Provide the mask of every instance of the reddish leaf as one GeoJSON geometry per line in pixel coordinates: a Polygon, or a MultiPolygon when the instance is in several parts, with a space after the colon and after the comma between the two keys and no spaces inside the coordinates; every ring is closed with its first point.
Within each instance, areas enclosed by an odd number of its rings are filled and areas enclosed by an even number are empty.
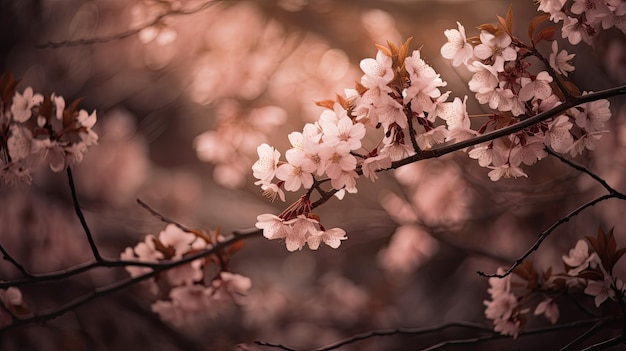
{"type": "Polygon", "coordinates": [[[486,31],[494,35],[498,32],[498,28],[496,25],[492,24],[480,24],[482,25],[478,26],[478,29],[486,31]]]}
{"type": "Polygon", "coordinates": [[[537,35],[533,41],[534,43],[538,43],[542,40],[551,41],[555,32],[557,28],[556,26],[549,26],[539,31],[537,35]]]}
{"type": "Polygon", "coordinates": [[[363,95],[368,89],[359,82],[357,81],[355,81],[355,90],[360,94],[358,95],[363,95]]]}
{"type": "Polygon", "coordinates": [[[389,57],[393,57],[393,55],[392,51],[388,50],[390,49],[386,47],[379,44],[375,44],[376,47],[385,55],[389,57]]]}
{"type": "Polygon", "coordinates": [[[626,248],[622,248],[618,250],[617,250],[613,256],[611,261],[610,266],[611,272],[613,268],[620,259],[626,252],[626,248]]]}
{"type": "Polygon", "coordinates": [[[510,36],[514,36],[512,34],[512,20],[513,16],[512,9],[512,3],[507,11],[506,18],[502,18],[502,17],[498,15],[497,18],[500,25],[501,29],[505,32],[510,36]]]}
{"type": "Polygon", "coordinates": [[[245,246],[245,244],[243,240],[238,240],[232,244],[227,248],[226,252],[228,256],[232,256],[233,255],[240,250],[245,246]]]}
{"type": "Polygon", "coordinates": [[[335,102],[335,101],[328,99],[330,100],[325,100],[317,101],[314,103],[318,106],[323,107],[328,109],[333,110],[335,102]]]}
{"type": "Polygon", "coordinates": [[[531,21],[528,28],[528,33],[529,39],[533,40],[533,35],[537,27],[550,18],[550,14],[543,14],[541,15],[535,16],[531,21]]]}

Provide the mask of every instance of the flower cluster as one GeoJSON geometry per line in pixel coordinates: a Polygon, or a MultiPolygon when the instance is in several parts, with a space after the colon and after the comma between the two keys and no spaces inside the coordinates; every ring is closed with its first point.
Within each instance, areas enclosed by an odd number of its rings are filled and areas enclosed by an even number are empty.
{"type": "Polygon", "coordinates": [[[451,102],[446,102],[449,92],[442,93],[439,88],[447,85],[434,70],[421,58],[418,50],[413,51],[409,57],[409,39],[399,47],[390,43],[388,47],[378,46],[377,58],[366,58],[361,61],[360,66],[364,74],[354,89],[347,89],[344,96],[338,95],[336,101],[328,100],[318,102],[324,109],[317,122],[305,124],[302,132],[294,132],[288,135],[292,148],[285,152],[286,162],[280,160],[281,153],[270,145],[262,144],[257,149],[259,159],[252,167],[257,183],[268,197],[285,199],[284,191],[298,191],[303,187],[308,190],[307,194],[279,216],[263,215],[258,217],[257,227],[263,228],[265,237],[272,239],[285,238],[290,251],[300,249],[306,244],[315,250],[321,241],[332,247],[338,247],[346,232],[340,229],[324,230],[317,217],[310,212],[310,193],[314,187],[324,196],[325,192],[318,187],[327,180],[340,199],[345,192],[357,193],[356,179],[361,173],[375,182],[379,170],[390,168],[393,162],[414,154],[421,149],[428,149],[447,140],[462,139],[477,134],[469,129],[469,119],[465,109],[465,102],[457,98],[451,102]],[[367,133],[375,139],[369,147],[362,144],[367,133]],[[434,125],[438,117],[445,125],[434,125]]]}
{"type": "MultiPolygon", "coordinates": [[[[231,302],[239,303],[239,297],[246,294],[252,285],[250,279],[241,275],[231,273],[227,271],[228,258],[240,247],[232,246],[226,250],[218,250],[214,255],[200,258],[164,271],[153,278],[147,281],[151,293],[159,298],[153,303],[152,310],[160,315],[162,319],[180,327],[191,325],[198,315],[209,315],[214,316],[231,302]],[[213,260],[219,267],[220,271],[206,284],[205,274],[207,266],[213,260]]],[[[158,236],[147,235],[144,241],[139,243],[133,248],[127,247],[120,257],[125,261],[138,261],[150,263],[154,263],[156,267],[160,261],[176,261],[198,252],[209,249],[216,243],[224,239],[218,232],[207,233],[195,230],[185,231],[175,224],[169,224],[158,236]]],[[[134,266],[130,265],[125,268],[133,278],[150,272],[155,268],[148,266],[134,266]]]]}
{"type": "MultiPolygon", "coordinates": [[[[468,84],[479,103],[487,105],[492,111],[485,122],[475,132],[479,134],[505,127],[558,106],[564,98],[578,93],[572,84],[564,78],[575,69],[569,61],[575,56],[559,49],[557,41],[552,41],[552,51],[547,58],[536,49],[535,44],[543,40],[551,40],[553,27],[535,33],[537,27],[548,19],[540,16],[532,22],[529,28],[531,44],[526,44],[512,34],[512,10],[505,18],[499,18],[500,25],[484,24],[479,27],[481,31],[478,37],[467,38],[464,27],[458,22],[458,28],[444,31],[448,41],[441,49],[442,56],[451,60],[454,66],[464,65],[473,75],[468,84]],[[532,59],[538,59],[545,64],[544,71],[532,70],[532,59]]],[[[569,109],[564,113],[518,132],[492,141],[477,145],[468,150],[470,157],[477,160],[480,166],[490,168],[489,177],[494,181],[504,178],[527,176],[520,165],[531,165],[547,155],[544,147],[550,147],[557,152],[576,156],[586,149],[593,150],[603,131],[603,123],[611,117],[608,100],[603,99],[569,109]]]]}
{"type": "MultiPolygon", "coordinates": [[[[564,295],[584,295],[593,297],[596,308],[608,301],[617,305],[626,303],[626,286],[623,277],[618,276],[624,273],[615,269],[617,263],[626,252],[626,248],[618,249],[612,230],[605,234],[600,228],[596,237],[587,237],[587,241],[579,240],[567,255],[563,255],[564,273],[553,274],[551,267],[542,272],[537,271],[530,262],[526,262],[513,271],[513,274],[500,279],[495,277],[489,279],[491,299],[484,302],[486,306],[485,316],[493,321],[494,329],[502,334],[516,337],[526,320],[525,314],[530,313],[532,304],[539,300],[534,309],[534,315],[543,315],[554,325],[560,316],[557,300],[564,295]]],[[[502,274],[503,270],[499,269],[497,273],[502,274]]]]}
{"type": "Polygon", "coordinates": [[[95,111],[90,114],[86,111],[77,109],[80,99],[73,102],[67,106],[63,97],[53,94],[47,98],[35,93],[32,88],[28,87],[21,93],[15,89],[19,82],[14,80],[11,74],[5,74],[0,79],[0,165],[0,176],[6,184],[15,184],[19,182],[31,183],[32,178],[31,171],[42,162],[47,162],[52,171],[57,172],[63,171],[68,166],[81,163],[89,147],[97,144],[98,136],[92,129],[97,119],[95,111]]]}
{"type": "Polygon", "coordinates": [[[571,44],[575,45],[583,41],[591,45],[591,39],[602,30],[606,30],[615,27],[626,33],[626,3],[622,0],[575,0],[571,1],[563,0],[540,0],[538,9],[549,14],[550,19],[556,23],[563,22],[562,27],[562,37],[567,39],[571,44]]]}

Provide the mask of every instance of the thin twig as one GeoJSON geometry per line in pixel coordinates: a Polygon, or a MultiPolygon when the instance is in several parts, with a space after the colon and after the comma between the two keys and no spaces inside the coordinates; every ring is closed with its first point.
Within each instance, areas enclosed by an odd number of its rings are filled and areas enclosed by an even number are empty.
{"type": "Polygon", "coordinates": [[[547,153],[555,157],[564,163],[573,168],[590,176],[599,183],[610,193],[617,193],[617,191],[609,185],[606,181],[586,167],[582,165],[572,161],[557,153],[550,148],[546,147],[545,149],[547,153]]]}
{"type": "Polygon", "coordinates": [[[192,230],[188,227],[175,221],[168,218],[153,209],[148,205],[144,202],[138,198],[137,197],[136,201],[140,206],[146,210],[153,216],[163,222],[168,224],[172,224],[176,226],[180,229],[185,232],[192,233],[192,230]]]}
{"type": "Polygon", "coordinates": [[[589,329],[578,337],[570,342],[559,350],[560,351],[565,351],[569,350],[582,342],[592,336],[599,331],[600,331],[600,328],[606,324],[607,320],[600,320],[589,329]]]}
{"type": "Polygon", "coordinates": [[[450,153],[469,147],[515,133],[560,114],[575,106],[585,103],[602,99],[626,94],[626,85],[612,88],[597,92],[575,97],[549,110],[523,120],[518,123],[466,140],[452,144],[427,150],[423,150],[419,153],[394,162],[388,169],[395,169],[408,164],[424,159],[437,158],[450,153]]]}
{"type": "MultiPolygon", "coordinates": [[[[395,329],[375,330],[355,335],[330,345],[313,349],[313,351],[330,351],[346,345],[378,336],[392,336],[401,334],[415,336],[426,335],[441,332],[446,329],[455,327],[476,330],[480,332],[488,333],[488,335],[480,336],[466,339],[448,340],[431,346],[421,350],[436,350],[448,345],[461,344],[477,343],[489,340],[504,338],[508,338],[508,336],[497,333],[490,328],[482,324],[463,322],[450,322],[431,327],[423,328],[401,328],[395,329]]],[[[596,324],[601,320],[610,322],[621,318],[618,316],[614,316],[607,318],[597,318],[585,320],[580,320],[572,322],[533,329],[520,332],[519,337],[542,334],[575,328],[591,324],[596,324]]],[[[275,344],[263,341],[255,341],[255,345],[277,348],[289,351],[301,351],[281,344],[275,344]]]]}
{"type": "MultiPolygon", "coordinates": [[[[259,230],[236,235],[218,243],[210,249],[203,250],[174,261],[164,261],[153,267],[152,271],[142,274],[138,276],[96,289],[92,292],[77,298],[60,307],[32,315],[25,318],[17,318],[13,323],[0,328],[0,333],[17,327],[25,324],[43,322],[56,318],[89,302],[97,298],[102,297],[136,284],[140,282],[154,277],[161,272],[168,270],[207,256],[225,248],[240,240],[260,235],[261,231],[259,230]]],[[[104,262],[107,264],[120,263],[113,261],[111,262],[104,262]]]]}
{"type": "Polygon", "coordinates": [[[71,192],[74,209],[84,231],[89,243],[91,250],[96,261],[104,261],[100,254],[94,240],[90,230],[87,224],[79,204],[72,174],[71,167],[67,166],[67,172],[68,180],[71,192]]]}
{"type": "Polygon", "coordinates": [[[598,351],[607,349],[611,347],[626,343],[626,339],[623,335],[619,335],[612,338],[602,342],[597,343],[581,350],[582,351],[598,351]]]}
{"type": "Polygon", "coordinates": [[[175,9],[167,11],[159,15],[149,22],[140,26],[121,33],[105,36],[87,39],[69,40],[54,42],[53,41],[35,46],[40,49],[82,46],[105,43],[126,38],[132,36],[149,27],[160,24],[165,18],[169,17],[194,14],[226,0],[210,0],[196,7],[188,10],[182,9],[175,9]]]}
{"type": "Polygon", "coordinates": [[[613,198],[618,198],[618,194],[606,194],[590,201],[580,206],[565,216],[561,218],[539,235],[539,236],[535,243],[521,256],[502,274],[490,274],[480,271],[476,272],[481,276],[486,277],[492,277],[503,278],[509,275],[531,255],[535,251],[539,248],[542,242],[557,228],[561,225],[567,222],[584,210],[600,202],[613,198]]]}
{"type": "Polygon", "coordinates": [[[2,245],[0,245],[0,251],[3,255],[3,258],[17,268],[23,276],[23,277],[28,278],[32,278],[32,274],[27,271],[24,266],[19,263],[16,259],[12,257],[2,245]]]}
{"type": "Polygon", "coordinates": [[[582,211],[589,207],[591,207],[600,202],[612,198],[626,200],[626,196],[612,188],[606,181],[586,167],[568,159],[546,147],[547,152],[569,166],[588,175],[604,187],[609,193],[588,202],[574,210],[564,217],[560,219],[545,231],[541,233],[533,246],[529,249],[519,258],[502,274],[487,274],[481,271],[476,272],[480,275],[486,277],[493,277],[504,278],[510,274],[531,254],[538,249],[541,244],[556,228],[565,223],[582,211]]]}

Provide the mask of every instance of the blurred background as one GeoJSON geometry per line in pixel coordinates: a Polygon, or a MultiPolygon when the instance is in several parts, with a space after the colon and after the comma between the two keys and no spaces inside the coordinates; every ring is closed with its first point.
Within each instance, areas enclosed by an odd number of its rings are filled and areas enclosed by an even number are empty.
{"type": "MultiPolygon", "coordinates": [[[[317,119],[322,109],[313,102],[333,98],[360,79],[359,60],[376,55],[375,43],[400,43],[413,36],[412,46],[442,77],[454,97],[467,95],[470,114],[489,112],[476,102],[465,85],[471,75],[463,68],[454,68],[438,54],[446,39],[442,32],[462,22],[470,36],[479,34],[475,27],[505,15],[510,2],[449,0],[431,1],[274,0],[209,2],[193,0],[0,0],[0,72],[11,71],[21,81],[18,92],[29,86],[45,96],[54,92],[69,101],[84,96],[81,108],[97,111],[100,142],[74,170],[80,201],[99,247],[106,257],[117,257],[126,248],[163,229],[165,225],[135,204],[138,197],[165,216],[193,228],[220,228],[223,233],[253,227],[258,213],[280,213],[297,195],[292,194],[287,203],[271,203],[261,196],[250,171],[259,143],[267,142],[284,152],[289,145],[287,134],[317,119]],[[157,25],[145,26],[167,11],[188,11],[185,15],[170,15],[157,25]]],[[[475,273],[509,265],[535,241],[536,235],[573,209],[603,192],[598,184],[550,157],[527,169],[529,178],[491,182],[485,169],[461,152],[386,173],[375,183],[360,178],[358,194],[332,200],[317,210],[327,226],[344,228],[349,238],[340,248],[288,253],[281,242],[254,238],[233,258],[231,270],[252,278],[252,289],[243,306],[225,311],[219,316],[199,315],[196,322],[182,330],[163,322],[150,309],[151,302],[139,286],[94,301],[43,325],[18,328],[0,336],[1,350],[258,350],[251,341],[259,340],[301,348],[318,347],[370,329],[431,326],[448,321],[490,322],[483,316],[488,281],[475,273]]],[[[91,259],[89,248],[73,210],[66,176],[43,169],[35,174],[32,186],[0,187],[0,242],[33,273],[59,270],[91,259]]],[[[591,46],[559,44],[576,55],[572,80],[583,90],[598,90],[626,83],[626,44],[622,32],[604,31],[591,46]]],[[[612,200],[597,205],[556,230],[532,258],[537,266],[562,269],[561,258],[582,237],[614,226],[619,245],[626,245],[625,204],[612,200]]],[[[576,160],[592,168],[618,190],[626,191],[626,130],[624,97],[611,100],[614,115],[596,151],[576,160]]],[[[125,270],[101,269],[61,283],[44,283],[23,288],[26,302],[34,309],[53,308],[101,286],[127,277],[125,270]]],[[[396,336],[368,339],[341,350],[415,350],[445,340],[473,335],[457,329],[424,337],[396,336]]],[[[514,2],[514,30],[525,40],[527,24],[537,11],[531,0],[514,2]]],[[[559,336],[543,335],[523,339],[514,349],[531,349],[571,338],[583,329],[559,336]]],[[[511,349],[510,339],[471,346],[480,350],[511,349]]],[[[20,277],[10,264],[0,261],[0,280],[20,277]]],[[[569,305],[561,305],[563,321],[577,317],[569,305]]],[[[544,318],[529,319],[528,327],[546,326],[544,318]]]]}

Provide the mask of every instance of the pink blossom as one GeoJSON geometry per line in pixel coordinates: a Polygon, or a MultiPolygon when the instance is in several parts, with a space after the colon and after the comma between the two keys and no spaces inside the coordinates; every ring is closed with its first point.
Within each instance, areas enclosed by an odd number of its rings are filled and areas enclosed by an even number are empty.
{"type": "Polygon", "coordinates": [[[560,153],[568,152],[573,143],[573,137],[570,131],[573,125],[565,115],[560,115],[553,120],[549,125],[549,129],[546,133],[546,138],[545,143],[556,151],[560,153]]]}
{"type": "Polygon", "coordinates": [[[473,48],[467,41],[465,30],[463,26],[457,21],[458,29],[448,29],[444,31],[444,35],[448,38],[448,42],[443,45],[440,51],[442,56],[447,59],[452,59],[452,65],[456,67],[462,63],[466,65],[473,55],[473,48]]]}
{"type": "Polygon", "coordinates": [[[260,229],[263,229],[263,234],[266,238],[271,240],[284,238],[292,234],[293,229],[289,225],[284,223],[283,219],[277,216],[270,214],[262,214],[257,217],[257,222],[255,226],[260,229]]]}
{"type": "Polygon", "coordinates": [[[345,147],[350,150],[355,150],[361,148],[361,139],[366,135],[366,129],[364,125],[360,123],[353,123],[349,117],[345,116],[336,121],[338,123],[328,123],[322,124],[323,134],[322,138],[324,142],[331,146],[338,146],[345,147]]]}
{"type": "Polygon", "coordinates": [[[552,89],[549,84],[554,80],[547,71],[540,71],[534,79],[526,78],[521,78],[521,83],[522,87],[519,92],[519,96],[520,100],[525,101],[540,99],[542,100],[547,98],[552,95],[552,89]]]}
{"type": "Polygon", "coordinates": [[[340,228],[332,228],[327,230],[321,230],[317,231],[307,238],[307,242],[308,246],[311,250],[317,250],[322,242],[334,249],[337,249],[340,245],[342,240],[346,240],[348,238],[345,236],[346,232],[340,228]]]}
{"type": "Polygon", "coordinates": [[[544,314],[547,319],[554,325],[558,319],[560,314],[559,312],[558,305],[554,303],[553,299],[547,298],[538,304],[534,312],[534,315],[544,314]]]}
{"type": "Polygon", "coordinates": [[[376,155],[378,156],[368,157],[364,159],[361,165],[361,169],[364,175],[372,180],[373,182],[378,179],[376,170],[386,169],[391,167],[392,161],[388,155],[376,155]]]}
{"type": "Polygon", "coordinates": [[[289,191],[298,191],[302,185],[303,186],[308,189],[313,185],[313,177],[311,173],[316,170],[314,163],[309,159],[306,158],[304,152],[297,149],[291,149],[286,152],[286,156],[288,163],[280,165],[276,170],[275,174],[278,179],[285,181],[285,189],[289,191]]]}
{"type": "Polygon", "coordinates": [[[558,44],[556,40],[552,42],[552,51],[549,56],[549,61],[551,68],[555,70],[558,73],[563,75],[567,77],[568,72],[573,72],[575,68],[570,62],[576,54],[570,54],[565,50],[558,51],[558,44]]]}
{"type": "Polygon", "coordinates": [[[16,91],[13,97],[11,108],[11,112],[13,116],[13,121],[21,123],[25,122],[32,117],[32,108],[36,105],[43,103],[43,96],[39,94],[34,94],[32,87],[27,87],[22,95],[16,91]]]}
{"type": "Polygon", "coordinates": [[[271,181],[274,177],[276,168],[280,157],[280,152],[276,150],[268,144],[263,143],[257,147],[257,151],[259,158],[252,167],[254,177],[261,180],[271,181]]]}
{"type": "Polygon", "coordinates": [[[361,84],[367,88],[376,88],[380,89],[384,92],[390,91],[390,88],[386,86],[394,77],[394,73],[392,69],[392,61],[391,57],[387,56],[381,51],[379,50],[376,55],[376,59],[368,58],[361,60],[360,67],[365,74],[361,79],[361,84]]]}
{"type": "Polygon", "coordinates": [[[488,60],[497,72],[504,72],[504,63],[507,61],[514,61],[517,57],[517,52],[511,46],[511,37],[505,33],[501,33],[496,36],[486,31],[481,31],[480,37],[481,43],[474,48],[474,55],[480,59],[484,60],[488,60]]]}
{"type": "Polygon", "coordinates": [[[526,173],[522,169],[517,166],[513,165],[509,162],[497,167],[488,167],[492,169],[488,174],[492,181],[496,181],[502,178],[509,178],[514,177],[512,178],[524,177],[528,177],[526,173]]]}
{"type": "Polygon", "coordinates": [[[589,281],[587,286],[584,291],[585,294],[592,296],[594,296],[594,302],[597,308],[605,301],[610,298],[613,299],[615,298],[615,293],[611,287],[613,283],[613,278],[609,274],[605,274],[603,281],[589,281]]]}

